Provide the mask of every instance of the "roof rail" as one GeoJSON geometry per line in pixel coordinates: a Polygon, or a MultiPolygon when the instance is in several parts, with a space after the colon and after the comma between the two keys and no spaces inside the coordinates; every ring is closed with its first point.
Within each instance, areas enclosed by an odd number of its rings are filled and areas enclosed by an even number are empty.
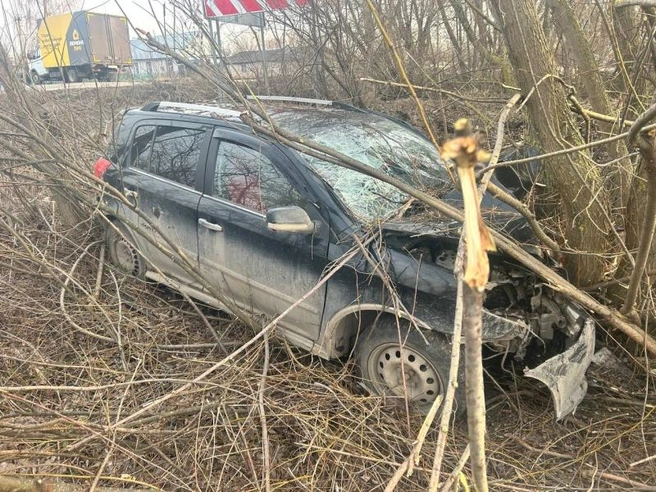
{"type": "Polygon", "coordinates": [[[328,100],[305,98],[281,96],[253,95],[248,95],[246,99],[253,100],[259,99],[257,100],[276,102],[285,102],[301,104],[316,105],[325,106],[329,106],[333,105],[333,102],[328,100]]]}
{"type": "Polygon", "coordinates": [[[232,109],[215,106],[183,103],[164,101],[146,104],[142,109],[144,111],[166,112],[202,116],[240,121],[240,112],[232,109]]]}

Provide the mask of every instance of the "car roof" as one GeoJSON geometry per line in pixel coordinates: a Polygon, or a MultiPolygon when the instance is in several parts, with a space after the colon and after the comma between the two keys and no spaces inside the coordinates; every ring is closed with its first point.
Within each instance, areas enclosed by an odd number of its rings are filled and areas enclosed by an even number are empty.
{"type": "MultiPolygon", "coordinates": [[[[345,103],[320,99],[302,98],[282,96],[246,96],[249,100],[262,102],[266,109],[274,115],[281,112],[292,111],[309,114],[332,113],[337,113],[375,117],[390,119],[395,119],[387,115],[383,115],[374,111],[367,111],[345,103]]],[[[165,113],[195,117],[218,119],[234,123],[243,123],[240,117],[245,110],[243,106],[227,102],[222,102],[203,104],[196,104],[164,101],[150,103],[140,108],[134,108],[129,111],[133,113],[138,111],[161,114],[165,113]]]]}

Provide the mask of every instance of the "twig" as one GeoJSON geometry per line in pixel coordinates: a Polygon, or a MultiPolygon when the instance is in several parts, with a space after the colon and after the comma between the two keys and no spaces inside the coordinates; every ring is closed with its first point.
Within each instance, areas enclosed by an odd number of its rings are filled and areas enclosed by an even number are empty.
{"type": "MultiPolygon", "coordinates": [[[[409,79],[404,67],[402,60],[397,51],[392,40],[385,27],[372,0],[366,0],[368,8],[372,14],[377,25],[392,55],[400,75],[417,106],[422,122],[435,148],[439,150],[440,147],[429,123],[423,105],[419,99],[414,88],[409,79]]],[[[448,167],[446,169],[454,183],[455,179],[448,167]]]]}
{"type": "Polygon", "coordinates": [[[456,466],[447,479],[441,489],[441,492],[447,492],[451,489],[453,485],[460,475],[464,467],[470,456],[470,445],[468,444],[462,454],[456,466]]]}
{"type": "Polygon", "coordinates": [[[656,0],[615,0],[613,6],[616,8],[620,8],[632,6],[651,7],[656,7],[656,0]]]}
{"type": "MultiPolygon", "coordinates": [[[[460,357],[461,349],[459,341],[461,339],[463,312],[463,284],[459,279],[457,286],[457,292],[451,356],[450,362],[449,381],[447,388],[444,407],[442,412],[439,430],[431,472],[431,476],[429,486],[429,492],[435,492],[439,485],[442,463],[444,455],[450,422],[452,415],[452,409],[455,393],[457,390],[457,373],[460,367],[460,357]]],[[[461,239],[459,244],[455,268],[461,278],[462,267],[464,252],[464,241],[461,239]]]]}
{"type": "Polygon", "coordinates": [[[656,486],[642,483],[607,472],[602,472],[590,470],[583,470],[582,474],[584,477],[593,478],[598,475],[599,477],[626,485],[630,486],[634,490],[656,491],[656,486]]]}
{"type": "Polygon", "coordinates": [[[95,287],[93,295],[94,299],[98,299],[100,294],[102,283],[102,277],[104,268],[105,254],[105,242],[101,243],[101,247],[99,255],[99,262],[96,279],[95,287]]]}
{"type": "MultiPolygon", "coordinates": [[[[505,103],[507,100],[500,98],[478,98],[465,96],[443,89],[412,84],[412,87],[417,90],[437,93],[447,95],[455,99],[472,102],[491,103],[505,103]]],[[[364,82],[368,82],[376,84],[389,86],[391,87],[408,88],[408,84],[374,79],[365,77],[360,77],[359,80],[364,82]]]]}
{"type": "Polygon", "coordinates": [[[410,477],[415,467],[419,462],[421,455],[421,450],[427,434],[431,426],[438,409],[442,403],[443,399],[443,395],[439,395],[433,402],[430,409],[423,422],[410,454],[397,469],[385,488],[385,492],[390,492],[394,491],[396,487],[406,472],[410,477]]]}
{"type": "MultiPolygon", "coordinates": [[[[495,168],[507,167],[520,164],[540,161],[549,159],[553,157],[561,156],[614,142],[614,141],[623,139],[628,135],[628,131],[620,134],[593,142],[580,145],[548,153],[530,157],[497,163],[489,166],[479,172],[479,174],[486,172],[490,169],[495,168]]],[[[656,128],[656,124],[645,126],[644,130],[651,130],[656,128]]]]}
{"type": "Polygon", "coordinates": [[[264,403],[264,394],[269,366],[270,351],[269,342],[269,336],[267,332],[264,337],[264,357],[262,373],[258,390],[258,405],[259,409],[262,435],[263,463],[262,463],[264,479],[264,487],[266,492],[270,492],[271,488],[270,477],[270,450],[266,414],[264,403]]]}
{"type": "Polygon", "coordinates": [[[114,444],[112,444],[106,452],[103,460],[99,468],[89,489],[89,492],[94,492],[98,490],[98,484],[100,480],[104,470],[114,450],[114,444]]]}
{"type": "Polygon", "coordinates": [[[631,467],[638,466],[638,465],[646,463],[650,461],[656,460],[656,454],[650,456],[634,462],[630,463],[629,467],[631,467]]]}

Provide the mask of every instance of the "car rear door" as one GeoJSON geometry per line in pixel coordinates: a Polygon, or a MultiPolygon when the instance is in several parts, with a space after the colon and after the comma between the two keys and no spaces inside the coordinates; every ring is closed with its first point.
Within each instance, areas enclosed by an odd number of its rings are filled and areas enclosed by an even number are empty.
{"type": "Polygon", "coordinates": [[[194,283],[188,265],[197,266],[197,237],[198,205],[202,192],[198,189],[201,185],[211,136],[210,126],[161,119],[141,121],[134,130],[127,165],[123,167],[122,178],[125,195],[137,204],[138,208],[146,218],[134,216],[133,221],[138,227],[135,237],[141,252],[151,265],[148,269],[150,277],[158,277],[158,270],[170,277],[188,283],[194,283]],[[183,261],[177,253],[178,247],[190,263],[183,261]]]}
{"type": "MultiPolygon", "coordinates": [[[[240,307],[254,314],[272,318],[284,311],[315,287],[326,265],[328,228],[298,177],[292,170],[293,164],[280,149],[255,137],[226,129],[216,129],[208,156],[204,194],[199,203],[199,258],[201,269],[210,281],[240,307]],[[294,205],[302,207],[317,226],[315,234],[275,232],[268,229],[265,217],[266,211],[273,208],[294,205]]],[[[323,284],[278,324],[305,340],[318,340],[326,290],[323,284]]]]}

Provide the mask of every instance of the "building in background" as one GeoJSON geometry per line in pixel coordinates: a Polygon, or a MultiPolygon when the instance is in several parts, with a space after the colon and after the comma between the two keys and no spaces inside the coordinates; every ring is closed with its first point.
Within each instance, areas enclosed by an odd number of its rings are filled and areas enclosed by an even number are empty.
{"type": "Polygon", "coordinates": [[[260,80],[264,72],[264,64],[266,64],[267,73],[269,77],[275,77],[283,74],[285,67],[298,66],[301,58],[302,50],[288,46],[282,48],[262,51],[257,50],[253,51],[243,51],[227,57],[225,61],[229,67],[234,77],[239,80],[260,80]]]}
{"type": "MultiPolygon", "coordinates": [[[[156,50],[140,39],[130,39],[133,63],[132,69],[133,75],[136,79],[150,79],[175,77],[184,69],[175,59],[156,50]]],[[[169,47],[173,52],[178,52],[187,59],[196,60],[202,57],[209,56],[209,50],[202,38],[202,34],[197,31],[191,31],[172,35],[159,36],[153,36],[154,40],[169,47]]]]}

